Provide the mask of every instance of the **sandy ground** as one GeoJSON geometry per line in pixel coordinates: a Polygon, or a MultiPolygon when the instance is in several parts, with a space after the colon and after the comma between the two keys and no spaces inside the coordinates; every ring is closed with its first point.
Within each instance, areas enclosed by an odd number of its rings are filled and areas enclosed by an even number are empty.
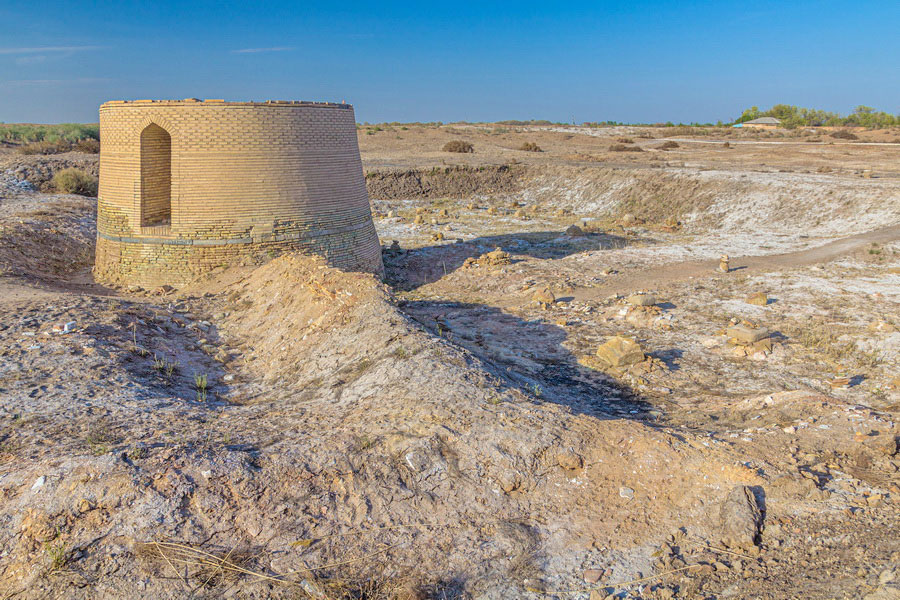
{"type": "Polygon", "coordinates": [[[385,125],[360,128],[360,144],[387,271],[386,281],[334,271],[307,257],[283,256],[263,265],[225,269],[174,293],[103,288],[91,280],[95,199],[39,193],[21,181],[29,175],[39,187],[57,167],[96,164],[91,156],[21,157],[7,149],[0,156],[0,593],[7,597],[560,598],[893,598],[900,594],[898,415],[900,401],[900,159],[898,132],[865,132],[853,143],[820,133],[711,131],[700,137],[668,129],[385,125]],[[641,348],[631,364],[608,365],[597,351],[619,336],[641,348]],[[735,326],[766,329],[767,338],[744,344],[730,334],[735,326]],[[473,142],[473,155],[439,151],[451,138],[473,142]],[[516,150],[525,141],[535,141],[544,152],[516,150]],[[641,147],[642,152],[610,151],[612,144],[641,147]],[[668,138],[679,147],[657,149],[668,138]]]}

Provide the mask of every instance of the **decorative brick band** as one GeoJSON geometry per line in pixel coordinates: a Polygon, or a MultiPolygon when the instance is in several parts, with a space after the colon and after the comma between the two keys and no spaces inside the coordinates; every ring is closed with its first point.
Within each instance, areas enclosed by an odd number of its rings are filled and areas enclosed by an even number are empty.
{"type": "MultiPolygon", "coordinates": [[[[252,236],[224,239],[161,238],[147,237],[130,237],[114,236],[98,231],[98,237],[108,240],[123,243],[177,245],[215,246],[235,244],[246,244],[255,242],[252,236]]],[[[261,241],[294,241],[311,240],[315,238],[344,234],[372,227],[371,223],[364,222],[355,225],[338,228],[299,233],[288,233],[271,235],[269,240],[258,240],[261,241]]]]}
{"type": "Polygon", "coordinates": [[[108,102],[100,107],[101,154],[98,211],[98,249],[94,273],[101,280],[143,285],[180,284],[224,262],[254,260],[292,249],[323,255],[334,267],[383,273],[380,246],[374,227],[359,154],[353,108],[345,104],[297,102],[234,102],[189,100],[108,102]]]}

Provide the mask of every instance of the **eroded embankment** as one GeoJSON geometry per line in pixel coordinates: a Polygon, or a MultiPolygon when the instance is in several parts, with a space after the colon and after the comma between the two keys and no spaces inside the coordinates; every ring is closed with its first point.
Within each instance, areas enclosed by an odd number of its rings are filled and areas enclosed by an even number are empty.
{"type": "Polygon", "coordinates": [[[0,276],[20,277],[26,279],[58,280],[90,267],[94,259],[96,200],[74,196],[51,197],[48,202],[33,202],[23,205],[23,210],[0,215],[0,276]]]}
{"type": "Polygon", "coordinates": [[[513,165],[482,167],[451,167],[420,171],[373,171],[366,174],[370,198],[381,208],[391,209],[391,201],[444,198],[457,199],[494,197],[514,199],[549,215],[560,209],[568,210],[577,218],[617,218],[630,213],[640,222],[659,223],[672,219],[682,221],[691,232],[711,230],[734,231],[768,230],[782,232],[796,232],[800,227],[811,236],[836,236],[852,234],[900,222],[900,183],[887,179],[869,179],[805,173],[750,172],[744,173],[676,168],[619,168],[587,165],[542,167],[513,165]]]}
{"type": "Polygon", "coordinates": [[[463,198],[479,195],[502,194],[514,193],[521,189],[525,168],[517,165],[498,165],[477,167],[460,166],[438,167],[427,169],[372,171],[366,172],[366,183],[370,198],[379,201],[401,200],[420,198],[463,198]]]}

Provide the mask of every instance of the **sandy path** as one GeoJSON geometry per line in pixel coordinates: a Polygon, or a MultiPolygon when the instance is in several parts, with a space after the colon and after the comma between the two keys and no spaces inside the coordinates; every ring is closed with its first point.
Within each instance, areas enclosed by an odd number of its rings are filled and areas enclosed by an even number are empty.
{"type": "MultiPolygon", "coordinates": [[[[831,261],[862,248],[872,243],[886,243],[900,239],[900,224],[891,226],[835,240],[821,246],[805,250],[787,253],[761,256],[731,257],[730,264],[731,271],[747,274],[770,270],[804,266],[831,261]]],[[[596,287],[586,288],[576,288],[573,294],[574,298],[581,301],[607,297],[613,294],[627,293],[637,289],[657,288],[691,279],[725,275],[717,271],[719,260],[702,260],[669,264],[612,276],[608,282],[596,287]]]]}

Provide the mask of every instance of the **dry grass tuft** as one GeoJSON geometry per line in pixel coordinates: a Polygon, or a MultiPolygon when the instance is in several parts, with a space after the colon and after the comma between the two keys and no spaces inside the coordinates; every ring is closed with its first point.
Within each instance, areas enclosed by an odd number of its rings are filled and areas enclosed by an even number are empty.
{"type": "MultiPolygon", "coordinates": [[[[360,577],[345,570],[349,564],[374,559],[397,545],[387,546],[373,553],[327,565],[311,567],[293,580],[280,575],[268,573],[257,565],[260,553],[251,549],[240,549],[236,546],[229,550],[209,551],[186,544],[171,542],[151,541],[138,544],[135,549],[135,557],[154,563],[174,575],[194,590],[229,585],[242,578],[258,579],[271,584],[297,588],[302,597],[312,597],[325,600],[423,600],[430,596],[426,587],[411,575],[387,578],[360,577]],[[314,573],[329,570],[331,576],[321,577],[314,573]]],[[[303,549],[317,540],[301,540],[296,546],[303,549]]]]}
{"type": "Polygon", "coordinates": [[[465,153],[474,153],[474,148],[472,144],[463,140],[451,140],[444,145],[442,149],[444,152],[465,153]]]}
{"type": "Polygon", "coordinates": [[[680,147],[678,143],[673,141],[666,141],[658,147],[659,150],[668,151],[666,150],[674,149],[680,147]]]}
{"type": "Polygon", "coordinates": [[[533,152],[542,152],[543,150],[536,143],[532,142],[524,142],[518,149],[522,151],[533,152]]]}

